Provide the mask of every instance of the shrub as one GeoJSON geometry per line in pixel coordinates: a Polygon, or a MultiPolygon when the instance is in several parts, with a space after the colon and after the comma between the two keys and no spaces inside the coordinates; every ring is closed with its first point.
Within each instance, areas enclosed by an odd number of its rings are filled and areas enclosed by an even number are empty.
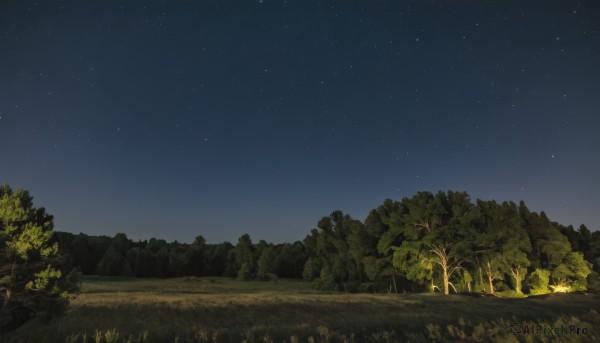
{"type": "Polygon", "coordinates": [[[549,283],[550,271],[543,269],[538,268],[527,278],[527,284],[529,288],[529,293],[533,295],[544,294],[549,293],[549,286],[548,288],[549,283]]]}
{"type": "Polygon", "coordinates": [[[327,266],[326,266],[321,269],[320,277],[313,280],[313,285],[315,289],[327,291],[332,291],[337,290],[337,286],[335,282],[334,278],[327,266]]]}

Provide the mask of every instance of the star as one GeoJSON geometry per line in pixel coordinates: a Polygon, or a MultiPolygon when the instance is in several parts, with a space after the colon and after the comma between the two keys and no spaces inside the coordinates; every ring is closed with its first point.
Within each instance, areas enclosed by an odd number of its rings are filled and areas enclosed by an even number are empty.
{"type": "MultiPolygon", "coordinates": [[[[131,204],[143,204],[152,180],[163,179],[169,183],[168,196],[152,202],[166,215],[182,212],[176,203],[167,201],[180,191],[186,208],[207,208],[203,224],[181,219],[181,227],[197,227],[197,233],[209,233],[211,240],[230,240],[236,228],[269,240],[273,237],[268,231],[279,225],[282,241],[304,238],[304,229],[288,234],[287,206],[322,198],[312,213],[302,208],[300,228],[311,225],[331,208],[366,213],[379,200],[368,197],[389,191],[401,198],[413,191],[451,189],[492,199],[537,201],[536,208],[548,210],[561,225],[577,220],[600,228],[600,215],[588,210],[600,188],[592,175],[599,162],[593,159],[600,148],[600,127],[593,90],[600,86],[600,72],[592,57],[600,55],[592,6],[565,4],[538,7],[540,15],[534,23],[518,15],[505,1],[493,6],[483,5],[463,14],[452,2],[421,3],[415,8],[393,2],[381,7],[371,2],[338,10],[311,11],[281,6],[281,1],[255,0],[254,13],[230,3],[216,7],[187,2],[185,6],[122,6],[111,2],[96,8],[84,24],[78,18],[91,10],[79,2],[60,10],[61,22],[44,20],[46,13],[10,11],[10,23],[45,22],[37,32],[19,24],[1,32],[3,42],[12,42],[0,65],[0,146],[0,161],[15,160],[0,167],[2,180],[32,188],[54,182],[65,185],[65,197],[77,198],[80,192],[69,179],[100,180],[114,161],[125,161],[113,177],[129,187],[113,188],[115,199],[132,199],[131,204]],[[220,222],[217,214],[226,213],[220,199],[240,197],[239,205],[253,197],[247,213],[269,208],[271,200],[279,198],[278,208],[256,215],[275,218],[267,228],[237,223],[239,216],[231,216],[231,232],[211,232],[209,222],[220,222]],[[28,178],[23,170],[41,165],[47,152],[67,152],[47,165],[54,173],[28,178]],[[124,14],[137,23],[133,35],[126,30],[108,29],[102,18],[112,21],[124,14]],[[48,58],[47,44],[58,43],[67,58],[48,58]],[[327,194],[334,194],[348,184],[351,190],[343,203],[327,194]],[[365,179],[364,189],[356,190],[350,182],[360,175],[365,179]],[[168,160],[164,167],[152,169],[153,161],[168,160]],[[554,213],[559,199],[565,199],[565,209],[554,213]],[[580,169],[559,166],[566,158],[580,169]],[[389,179],[399,177],[399,184],[388,184],[389,179]],[[276,169],[280,178],[267,178],[276,169]],[[551,18],[564,18],[557,26],[551,18]],[[234,192],[242,184],[245,192],[234,192]],[[125,189],[131,193],[119,198],[125,189]],[[418,171],[428,172],[423,179],[418,171]]],[[[74,223],[69,229],[97,227],[97,233],[107,229],[66,206],[59,197],[51,206],[57,209],[57,217],[74,223]]],[[[157,238],[173,239],[172,232],[155,227],[157,238]]],[[[50,200],[52,194],[42,186],[33,193],[50,200]]],[[[85,184],[89,193],[107,191],[94,184],[85,184]]],[[[96,199],[88,199],[90,208],[105,206],[96,199]]],[[[116,230],[120,224],[107,219],[105,224],[116,230]]],[[[145,233],[142,222],[130,228],[145,233]]],[[[105,216],[112,219],[126,216],[121,212],[105,216]]]]}

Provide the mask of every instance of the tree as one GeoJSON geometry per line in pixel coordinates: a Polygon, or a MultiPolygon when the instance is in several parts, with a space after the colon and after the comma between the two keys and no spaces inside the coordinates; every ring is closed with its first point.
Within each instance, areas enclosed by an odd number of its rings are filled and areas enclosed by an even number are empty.
{"type": "Polygon", "coordinates": [[[120,276],[125,263],[128,263],[127,259],[122,255],[111,247],[106,252],[98,264],[96,271],[98,275],[114,276],[120,276]]]}
{"type": "Polygon", "coordinates": [[[206,250],[206,254],[205,265],[203,273],[204,276],[227,276],[232,277],[236,275],[237,271],[234,265],[229,263],[228,257],[233,249],[234,249],[231,243],[227,242],[213,245],[207,245],[206,250]]]}
{"type": "Polygon", "coordinates": [[[129,247],[130,241],[124,233],[117,233],[112,240],[108,248],[102,258],[99,262],[96,270],[99,275],[118,276],[133,276],[133,271],[129,261],[126,257],[129,247]]]}
{"type": "Polygon", "coordinates": [[[278,267],[279,262],[279,258],[272,247],[268,247],[263,250],[261,255],[258,261],[258,268],[256,276],[257,280],[266,281],[277,279],[275,273],[278,267]]]}
{"type": "Polygon", "coordinates": [[[68,274],[64,266],[65,259],[57,243],[53,241],[53,217],[45,212],[45,208],[34,208],[33,203],[33,197],[26,191],[22,189],[13,190],[7,185],[1,185],[0,190],[0,331],[4,331],[15,326],[10,323],[14,312],[24,308],[30,309],[31,313],[42,314],[48,318],[64,312],[70,299],[78,292],[78,278],[75,270],[68,274]]]}
{"type": "Polygon", "coordinates": [[[305,247],[300,241],[297,241],[292,244],[286,243],[278,246],[277,250],[277,254],[280,258],[280,262],[278,266],[277,275],[281,277],[298,279],[303,277],[303,268],[308,259],[305,247]]]}
{"type": "Polygon", "coordinates": [[[568,267],[569,267],[573,274],[573,278],[571,284],[571,289],[575,291],[583,291],[587,290],[587,278],[591,271],[592,264],[587,261],[583,258],[583,254],[580,252],[571,252],[567,254],[566,263],[568,267]]]}
{"type": "Polygon", "coordinates": [[[591,271],[591,264],[587,261],[583,259],[583,254],[580,252],[569,252],[566,256],[562,263],[555,268],[551,273],[552,278],[554,282],[554,285],[550,286],[555,292],[572,291],[583,291],[587,289],[587,278],[591,271]]]}
{"type": "MultiPolygon", "coordinates": [[[[81,233],[75,237],[68,246],[59,241],[59,246],[66,251],[68,251],[73,261],[73,264],[81,269],[83,275],[95,274],[99,262],[110,245],[113,238],[106,236],[89,236],[81,233]]],[[[55,235],[60,233],[55,232],[55,235]]]]}
{"type": "Polygon", "coordinates": [[[434,255],[432,262],[438,265],[442,270],[442,282],[444,294],[449,294],[449,286],[453,287],[456,293],[456,289],[450,281],[450,279],[454,273],[458,271],[461,267],[462,259],[456,254],[451,252],[451,244],[446,243],[444,244],[430,245],[430,250],[434,255]]]}
{"type": "Polygon", "coordinates": [[[247,280],[253,279],[256,270],[256,266],[257,262],[255,257],[254,250],[250,236],[247,234],[243,234],[238,240],[236,247],[230,252],[233,254],[233,260],[237,269],[239,279],[240,275],[244,275],[240,279],[247,280]]]}
{"type": "Polygon", "coordinates": [[[588,254],[588,261],[592,263],[595,271],[600,273],[600,231],[596,231],[591,235],[591,239],[589,243],[590,247],[588,254]]]}
{"type": "Polygon", "coordinates": [[[337,288],[334,278],[329,268],[326,266],[322,268],[320,273],[320,277],[313,280],[313,287],[316,289],[326,291],[335,291],[337,288]]]}
{"type": "Polygon", "coordinates": [[[205,257],[206,241],[202,235],[196,237],[194,241],[188,248],[184,253],[185,269],[185,274],[188,275],[201,276],[204,269],[205,263],[205,257]]]}
{"type": "Polygon", "coordinates": [[[400,246],[390,247],[393,251],[393,258],[392,260],[393,266],[402,271],[407,279],[422,285],[430,281],[429,291],[433,292],[436,287],[433,280],[433,264],[429,255],[420,242],[411,240],[404,240],[400,246]]]}
{"type": "Polygon", "coordinates": [[[429,236],[436,231],[443,211],[442,206],[430,192],[420,192],[409,199],[404,197],[402,204],[403,209],[391,223],[391,229],[389,233],[383,236],[378,245],[379,250],[385,253],[388,242],[393,240],[402,242],[399,246],[388,246],[393,252],[392,264],[402,272],[407,279],[423,285],[430,280],[429,290],[433,292],[436,287],[433,278],[433,257],[427,246],[433,243],[429,236]],[[391,237],[401,235],[401,239],[391,237]]]}
{"type": "Polygon", "coordinates": [[[495,294],[494,281],[498,280],[502,280],[505,272],[509,273],[507,264],[503,256],[503,251],[508,251],[514,248],[518,250],[520,245],[526,252],[531,250],[527,243],[528,239],[527,234],[524,230],[516,204],[512,202],[505,202],[500,205],[493,201],[485,201],[477,200],[477,215],[475,221],[476,230],[474,250],[475,260],[475,265],[479,272],[482,281],[484,276],[487,282],[481,284],[482,290],[485,290],[485,283],[486,283],[490,294],[495,294]],[[519,246],[513,246],[516,242],[519,246]],[[518,237],[515,241],[514,237],[518,237]]]}
{"type": "Polygon", "coordinates": [[[418,193],[410,199],[404,198],[402,204],[406,207],[407,211],[403,213],[399,223],[401,232],[404,237],[401,246],[391,247],[394,251],[393,264],[404,272],[408,279],[424,284],[427,279],[431,282],[430,291],[440,287],[435,286],[434,276],[440,275],[444,294],[449,294],[449,286],[456,290],[450,279],[462,268],[462,263],[471,243],[473,231],[473,222],[472,205],[467,194],[449,191],[448,193],[439,192],[435,196],[428,192],[422,192],[418,193]]]}
{"type": "Polygon", "coordinates": [[[527,280],[527,283],[529,287],[529,293],[535,295],[548,293],[550,271],[543,269],[536,268],[536,270],[532,273],[530,275],[527,280]]]}
{"type": "Polygon", "coordinates": [[[530,212],[526,207],[522,201],[519,207],[519,213],[522,217],[524,224],[524,228],[528,234],[531,248],[528,254],[528,258],[531,262],[531,266],[537,268],[545,268],[551,271],[556,267],[561,264],[567,253],[571,251],[571,247],[567,237],[560,232],[557,224],[551,222],[543,211],[539,213],[530,212]]]}
{"type": "Polygon", "coordinates": [[[471,286],[473,279],[472,275],[471,275],[467,269],[462,269],[462,273],[461,287],[463,291],[472,292],[472,286],[471,286]]]}
{"type": "Polygon", "coordinates": [[[401,219],[407,210],[401,203],[387,198],[382,205],[371,211],[365,222],[368,231],[372,232],[378,238],[376,246],[379,258],[371,259],[363,259],[366,274],[371,280],[376,281],[382,278],[388,278],[388,292],[398,292],[396,277],[400,275],[402,271],[394,265],[395,247],[401,245],[404,238],[403,231],[403,227],[401,223],[401,219]]]}
{"type": "Polygon", "coordinates": [[[184,254],[185,254],[184,248],[179,242],[175,241],[170,248],[168,255],[168,277],[179,277],[184,275],[184,270],[186,262],[184,254]]]}
{"type": "Polygon", "coordinates": [[[307,281],[311,281],[316,278],[317,278],[320,272],[321,267],[320,264],[317,259],[313,257],[309,257],[306,262],[303,269],[302,276],[303,280],[307,281]]]}
{"type": "Polygon", "coordinates": [[[349,239],[352,232],[356,234],[364,230],[364,225],[358,220],[354,219],[340,211],[336,210],[326,217],[322,217],[319,221],[316,228],[312,230],[310,235],[305,238],[304,242],[310,257],[305,264],[303,273],[303,277],[309,280],[315,278],[319,269],[322,273],[322,268],[327,267],[326,271],[326,275],[332,277],[335,284],[348,291],[356,291],[359,287],[364,275],[362,268],[361,256],[362,252],[360,248],[352,243],[356,239],[349,239]]]}
{"type": "Polygon", "coordinates": [[[522,294],[522,282],[527,275],[527,267],[531,264],[527,257],[527,253],[531,252],[531,245],[526,235],[519,237],[516,234],[521,231],[517,230],[515,232],[515,236],[509,239],[505,245],[500,258],[502,267],[506,270],[508,270],[514,281],[513,288],[517,294],[522,294]]]}

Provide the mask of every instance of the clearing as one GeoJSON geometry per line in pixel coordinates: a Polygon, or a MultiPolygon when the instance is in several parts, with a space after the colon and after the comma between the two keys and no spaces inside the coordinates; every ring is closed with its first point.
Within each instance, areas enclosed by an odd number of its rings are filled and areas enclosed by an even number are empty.
{"type": "Polygon", "coordinates": [[[69,312],[65,317],[46,323],[36,318],[0,340],[6,342],[284,342],[355,342],[494,341],[561,341],[565,342],[600,341],[600,296],[581,294],[555,294],[534,298],[505,298],[433,294],[366,294],[330,293],[314,291],[308,282],[281,280],[274,282],[242,281],[226,278],[131,279],[100,277],[85,277],[83,284],[83,293],[72,302],[69,312]],[[516,335],[511,332],[511,324],[514,330],[522,329],[516,335]]]}

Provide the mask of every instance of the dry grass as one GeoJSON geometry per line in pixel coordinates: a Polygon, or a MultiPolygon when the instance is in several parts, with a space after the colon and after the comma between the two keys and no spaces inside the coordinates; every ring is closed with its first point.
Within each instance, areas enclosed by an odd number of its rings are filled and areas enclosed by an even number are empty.
{"type": "Polygon", "coordinates": [[[188,278],[161,280],[89,278],[84,282],[83,292],[72,304],[67,316],[48,324],[32,321],[4,339],[11,342],[83,342],[81,335],[74,339],[74,335],[86,333],[89,343],[95,331],[105,332],[115,329],[120,334],[118,342],[138,342],[146,332],[146,342],[237,342],[290,341],[307,342],[312,338],[314,342],[365,342],[443,341],[447,338],[476,341],[483,335],[490,341],[493,337],[507,339],[516,337],[525,340],[533,337],[506,336],[511,322],[545,323],[551,325],[576,323],[587,326],[588,338],[599,337],[600,317],[596,311],[600,306],[600,298],[596,296],[569,294],[532,299],[483,298],[434,294],[355,294],[314,292],[307,283],[295,281],[263,282],[243,282],[222,278],[188,278]]]}

